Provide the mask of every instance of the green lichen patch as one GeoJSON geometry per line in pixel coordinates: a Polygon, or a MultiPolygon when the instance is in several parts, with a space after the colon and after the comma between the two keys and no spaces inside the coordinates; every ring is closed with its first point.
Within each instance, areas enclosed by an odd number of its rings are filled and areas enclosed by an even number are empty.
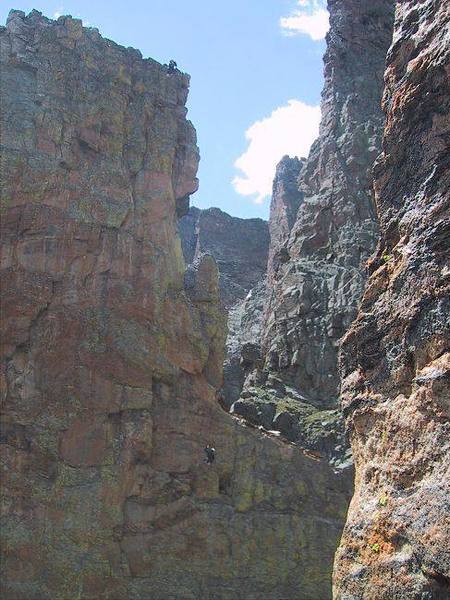
{"type": "Polygon", "coordinates": [[[69,215],[77,221],[88,224],[99,224],[118,229],[124,221],[130,209],[130,204],[128,200],[119,201],[115,199],[98,197],[90,198],[85,197],[76,200],[71,205],[69,209],[69,215]]]}

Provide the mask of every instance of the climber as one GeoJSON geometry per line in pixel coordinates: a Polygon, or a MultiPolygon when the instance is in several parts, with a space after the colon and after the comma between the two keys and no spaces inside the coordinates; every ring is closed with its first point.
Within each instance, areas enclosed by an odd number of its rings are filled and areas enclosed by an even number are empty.
{"type": "Polygon", "coordinates": [[[175,72],[177,68],[177,64],[174,60],[170,60],[168,67],[168,74],[171,74],[175,72]]]}
{"type": "Polygon", "coordinates": [[[204,449],[206,456],[205,462],[208,464],[212,464],[214,462],[215,458],[215,448],[214,448],[209,444],[207,444],[207,445],[204,449]]]}

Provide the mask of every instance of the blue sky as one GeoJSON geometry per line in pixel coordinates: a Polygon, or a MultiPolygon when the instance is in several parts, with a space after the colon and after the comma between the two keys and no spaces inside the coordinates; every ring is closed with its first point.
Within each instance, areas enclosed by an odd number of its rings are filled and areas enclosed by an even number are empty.
{"type": "Polygon", "coordinates": [[[222,2],[215,0],[126,0],[1,0],[0,20],[3,24],[11,7],[28,12],[35,8],[49,17],[65,14],[81,17],[86,25],[97,27],[102,35],[124,45],[139,48],[143,54],[165,63],[175,58],[180,68],[191,75],[191,89],[188,103],[189,117],[196,127],[201,155],[199,191],[191,199],[191,203],[202,208],[217,206],[234,215],[242,217],[268,217],[270,186],[274,165],[283,154],[306,154],[317,132],[322,75],[322,57],[325,47],[326,13],[323,9],[324,0],[229,0],[222,2]]]}

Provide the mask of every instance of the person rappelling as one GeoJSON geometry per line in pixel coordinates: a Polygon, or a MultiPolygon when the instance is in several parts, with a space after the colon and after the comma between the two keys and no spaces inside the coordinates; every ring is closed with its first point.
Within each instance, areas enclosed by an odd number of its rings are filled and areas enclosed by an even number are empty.
{"type": "Polygon", "coordinates": [[[208,443],[204,449],[205,455],[206,453],[205,463],[210,464],[214,463],[215,457],[215,448],[213,447],[209,444],[208,443]]]}

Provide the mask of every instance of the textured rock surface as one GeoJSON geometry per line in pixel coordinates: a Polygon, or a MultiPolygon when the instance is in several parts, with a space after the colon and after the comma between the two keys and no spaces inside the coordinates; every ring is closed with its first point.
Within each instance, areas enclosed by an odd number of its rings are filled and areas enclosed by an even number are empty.
{"type": "Polygon", "coordinates": [[[264,311],[267,300],[266,280],[265,276],[248,294],[244,300],[239,300],[228,310],[228,331],[226,347],[226,355],[224,365],[224,377],[221,395],[221,402],[228,411],[235,401],[239,399],[244,384],[246,373],[253,368],[255,359],[260,357],[261,349],[259,341],[261,336],[261,331],[264,311]]]}
{"type": "Polygon", "coordinates": [[[329,455],[346,453],[343,426],[337,410],[339,387],[337,355],[339,341],[354,319],[365,279],[363,265],[375,248],[378,232],[371,190],[371,166],[379,150],[383,123],[381,100],[385,56],[392,37],[393,7],[391,0],[351,0],[344,2],[329,0],[330,26],[325,57],[325,85],[322,97],[322,118],[319,138],[313,146],[307,161],[285,158],[279,163],[271,208],[270,227],[272,243],[268,281],[269,306],[264,319],[261,361],[246,380],[243,402],[239,401],[234,408],[239,413],[253,402],[261,406],[261,398],[276,405],[272,426],[288,436],[329,455]],[[319,428],[306,426],[304,414],[311,415],[316,425],[325,422],[322,441],[319,428]]]}
{"type": "MultiPolygon", "coordinates": [[[[336,405],[339,381],[336,356],[337,343],[352,321],[362,289],[362,266],[375,248],[377,237],[377,226],[372,204],[370,170],[378,149],[383,121],[380,105],[385,55],[391,39],[392,4],[389,0],[329,2],[331,24],[325,61],[325,86],[323,94],[321,131],[300,176],[299,189],[304,195],[288,240],[286,262],[280,265],[273,288],[264,341],[266,348],[265,366],[268,370],[278,372],[286,382],[293,385],[312,403],[324,408],[336,405]]],[[[277,211],[275,197],[272,214],[277,211]]]]}
{"type": "Polygon", "coordinates": [[[335,569],[336,599],[448,599],[450,594],[450,193],[450,8],[447,2],[406,0],[397,3],[396,24],[393,44],[388,55],[384,103],[387,119],[382,153],[375,169],[375,189],[382,234],[378,251],[370,266],[371,274],[358,317],[344,340],[342,352],[343,406],[350,431],[356,469],[356,488],[335,569]]]}
{"type": "Polygon", "coordinates": [[[228,311],[228,325],[227,350],[224,365],[224,379],[221,400],[223,406],[229,409],[234,401],[238,399],[245,379],[245,369],[242,363],[242,348],[244,344],[251,343],[260,338],[263,310],[266,299],[265,290],[265,279],[269,249],[269,236],[268,223],[261,219],[242,219],[231,216],[217,208],[202,210],[192,206],[188,214],[180,220],[179,225],[183,251],[186,262],[190,264],[203,253],[209,253],[215,258],[219,269],[219,285],[221,302],[228,311]]]}
{"type": "Polygon", "coordinates": [[[134,50],[121,48],[70,17],[51,22],[35,12],[27,16],[15,10],[0,33],[1,57],[2,292],[2,501],[1,506],[2,594],[9,600],[129,600],[330,598],[331,565],[345,516],[348,480],[333,473],[328,464],[241,423],[222,410],[215,397],[221,383],[225,321],[218,303],[217,269],[211,257],[202,257],[185,271],[175,217],[186,209],[186,197],[195,190],[198,155],[193,127],[185,120],[188,77],[178,72],[169,77],[165,68],[134,50]],[[202,463],[202,446],[208,441],[216,445],[217,461],[211,468],[202,463]]]}
{"type": "Polygon", "coordinates": [[[273,190],[271,202],[269,223],[270,241],[268,268],[269,289],[273,287],[280,265],[289,260],[287,245],[291,231],[295,223],[299,207],[303,199],[303,194],[299,188],[299,177],[302,169],[305,165],[305,160],[294,157],[284,156],[277,166],[276,173],[273,184],[273,190]]]}
{"type": "Polygon", "coordinates": [[[261,219],[244,219],[233,217],[217,208],[211,208],[204,211],[191,206],[188,214],[180,220],[180,235],[186,262],[191,263],[197,257],[204,253],[210,253],[215,259],[219,269],[219,279],[220,295],[224,306],[228,309],[235,305],[238,300],[244,300],[251,289],[265,277],[269,247],[269,235],[267,222],[261,219]]]}

